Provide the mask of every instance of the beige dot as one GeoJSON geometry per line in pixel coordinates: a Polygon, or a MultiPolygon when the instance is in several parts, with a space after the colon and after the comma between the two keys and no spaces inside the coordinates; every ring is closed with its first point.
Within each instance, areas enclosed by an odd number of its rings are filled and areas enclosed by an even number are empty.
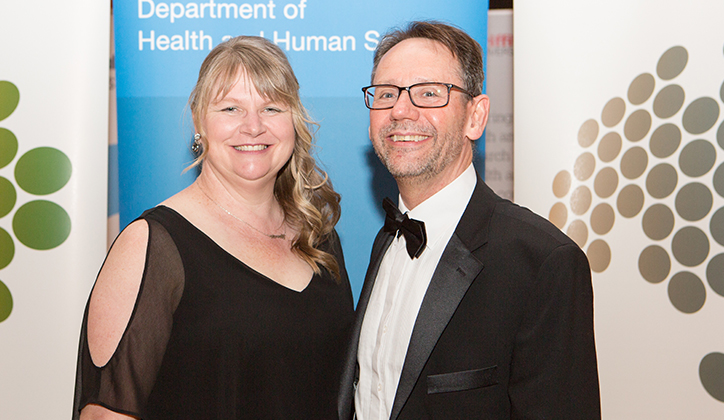
{"type": "Polygon", "coordinates": [[[549,214],[549,221],[553,224],[561,230],[565,225],[567,221],[567,209],[565,205],[560,202],[556,202],[552,207],[549,214]]]}
{"type": "Polygon", "coordinates": [[[592,199],[592,195],[590,189],[585,186],[580,186],[575,189],[571,195],[570,203],[571,211],[577,215],[581,215],[587,212],[590,207],[592,199]]]}
{"type": "Polygon", "coordinates": [[[553,192],[556,197],[561,198],[568,194],[571,184],[571,176],[569,172],[564,170],[559,172],[555,177],[553,183],[553,192]]]}
{"type": "Polygon", "coordinates": [[[587,254],[592,272],[601,273],[607,269],[611,260],[611,252],[610,248],[606,242],[600,239],[597,239],[592,242],[588,248],[587,254]]]}
{"type": "Polygon", "coordinates": [[[601,198],[606,198],[611,196],[615,192],[618,185],[618,174],[612,167],[606,167],[601,169],[594,179],[594,190],[597,196],[601,198]]]}
{"type": "Polygon", "coordinates": [[[613,226],[615,218],[613,207],[606,203],[601,203],[594,208],[591,214],[591,228],[596,234],[603,235],[609,232],[613,226]]]}
{"type": "Polygon", "coordinates": [[[642,210],[644,202],[644,195],[642,189],[638,186],[634,184],[631,184],[624,187],[620,192],[617,199],[617,208],[619,212],[623,217],[630,218],[636,216],[642,210]]]}
{"type": "Polygon", "coordinates": [[[650,245],[642,251],[639,257],[639,270],[646,281],[656,284],[665,280],[669,276],[671,265],[671,261],[667,252],[661,247],[657,245],[650,245]]]}
{"type": "Polygon", "coordinates": [[[598,155],[600,159],[604,162],[610,162],[616,158],[620,152],[622,145],[622,141],[621,137],[618,133],[614,132],[607,133],[609,134],[604,135],[599,144],[598,149],[598,155]]]}
{"type": "Polygon", "coordinates": [[[621,167],[621,172],[623,176],[629,179],[636,179],[644,173],[648,164],[648,156],[646,151],[640,147],[631,147],[622,157],[620,165],[621,167]]]}
{"type": "Polygon", "coordinates": [[[578,141],[579,145],[585,148],[588,147],[594,143],[598,135],[599,127],[597,122],[593,119],[590,119],[583,123],[579,130],[578,135],[578,141]]]}
{"type": "Polygon", "coordinates": [[[644,73],[635,78],[631,84],[628,91],[628,98],[631,103],[635,105],[640,105],[650,98],[653,92],[655,85],[655,79],[650,73],[644,73]]]}
{"type": "Polygon", "coordinates": [[[588,238],[588,231],[587,227],[583,221],[579,220],[574,220],[569,226],[566,233],[579,247],[583,247],[586,243],[588,238]]]}
{"type": "Polygon", "coordinates": [[[624,127],[624,134],[627,139],[632,142],[638,142],[646,136],[651,128],[652,120],[650,114],[645,110],[637,110],[630,115],[627,120],[624,127]]]}
{"type": "Polygon", "coordinates": [[[626,108],[625,103],[623,99],[617,97],[610,100],[605,106],[602,112],[602,122],[604,126],[608,127],[612,127],[618,124],[622,120],[625,113],[626,108]]]}
{"type": "Polygon", "coordinates": [[[670,85],[663,88],[656,96],[653,103],[653,111],[656,116],[663,119],[669,118],[675,115],[683,106],[685,99],[685,91],[679,85],[670,85]]]}
{"type": "Polygon", "coordinates": [[[684,47],[678,46],[673,46],[664,53],[662,55],[657,65],[657,73],[660,78],[664,80],[670,80],[679,75],[684,69],[688,61],[688,52],[684,47]]]}
{"type": "Polygon", "coordinates": [[[585,152],[576,159],[574,166],[574,175],[577,179],[582,181],[588,179],[593,173],[595,169],[595,158],[592,153],[585,152]]]}

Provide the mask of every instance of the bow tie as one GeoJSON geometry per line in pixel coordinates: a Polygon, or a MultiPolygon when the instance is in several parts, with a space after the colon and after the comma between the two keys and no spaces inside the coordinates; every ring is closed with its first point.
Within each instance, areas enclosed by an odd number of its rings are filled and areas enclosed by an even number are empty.
{"type": "Polygon", "coordinates": [[[385,198],[382,204],[386,214],[385,223],[383,228],[385,232],[394,234],[399,231],[405,238],[408,253],[411,259],[418,258],[424,250],[426,243],[426,234],[424,222],[409,218],[406,214],[402,214],[399,210],[389,198],[385,198]]]}

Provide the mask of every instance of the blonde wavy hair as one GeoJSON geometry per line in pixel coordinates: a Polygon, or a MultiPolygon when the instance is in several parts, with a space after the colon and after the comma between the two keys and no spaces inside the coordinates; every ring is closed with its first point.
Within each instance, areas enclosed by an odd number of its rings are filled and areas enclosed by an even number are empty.
{"type": "Polygon", "coordinates": [[[284,212],[286,221],[299,232],[292,242],[292,251],[309,264],[318,275],[324,266],[336,279],[340,280],[340,267],[334,256],[320,249],[321,243],[332,239],[332,232],[340,216],[340,196],[334,190],[326,173],[319,168],[311,154],[314,142],[312,128],[316,126],[301,102],[299,94],[299,84],[285,55],[279,47],[264,38],[251,36],[239,36],[219,44],[209,54],[201,65],[198,80],[189,98],[189,104],[194,124],[201,137],[201,153],[190,167],[201,165],[207,154],[208,148],[203,120],[212,101],[226,96],[240,76],[248,77],[260,95],[273,101],[283,103],[291,108],[295,133],[295,143],[292,156],[277,175],[274,188],[274,193],[284,212]]]}

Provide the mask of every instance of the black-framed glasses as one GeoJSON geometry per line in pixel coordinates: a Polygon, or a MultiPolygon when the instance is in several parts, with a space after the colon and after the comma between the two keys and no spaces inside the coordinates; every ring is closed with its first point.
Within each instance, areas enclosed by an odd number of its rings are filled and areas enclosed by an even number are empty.
{"type": "Polygon", "coordinates": [[[419,83],[404,87],[388,84],[373,85],[362,88],[364,95],[366,105],[369,109],[376,110],[388,109],[393,108],[403,91],[407,91],[413,105],[420,108],[440,108],[448,105],[450,97],[450,91],[454,89],[458,90],[472,97],[476,96],[465,89],[450,83],[428,82],[423,83],[419,83]]]}

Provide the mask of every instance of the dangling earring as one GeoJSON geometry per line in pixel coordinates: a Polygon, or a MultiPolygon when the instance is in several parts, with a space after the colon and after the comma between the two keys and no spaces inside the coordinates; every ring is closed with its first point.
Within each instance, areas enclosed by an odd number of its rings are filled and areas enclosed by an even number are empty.
{"type": "Polygon", "coordinates": [[[193,153],[197,153],[201,150],[202,144],[200,140],[201,136],[199,133],[195,133],[193,137],[194,141],[191,146],[191,149],[193,153]]]}

